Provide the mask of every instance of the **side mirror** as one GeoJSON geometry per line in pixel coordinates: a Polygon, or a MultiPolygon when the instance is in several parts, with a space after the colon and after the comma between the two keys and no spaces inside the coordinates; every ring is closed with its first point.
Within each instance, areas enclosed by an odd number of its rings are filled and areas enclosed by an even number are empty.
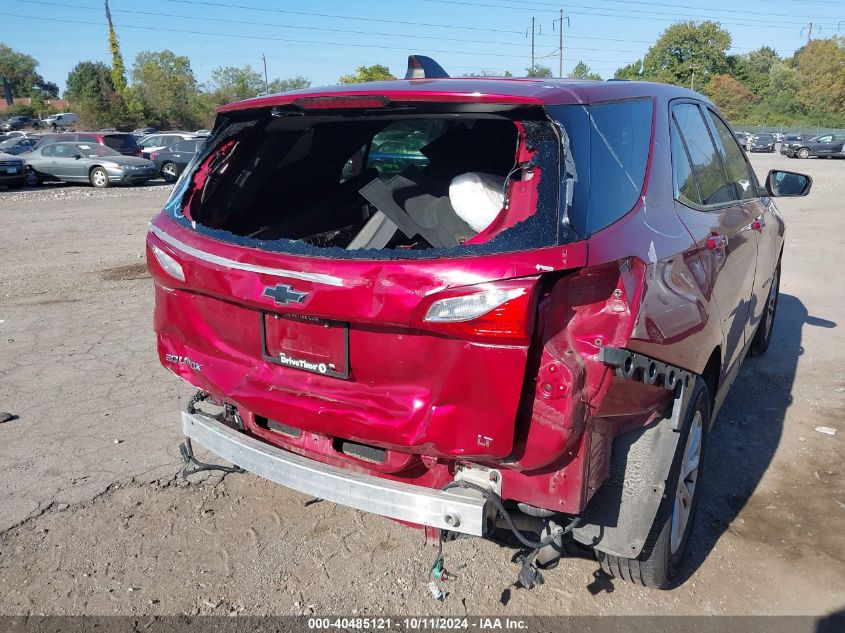
{"type": "Polygon", "coordinates": [[[794,172],[778,170],[771,170],[768,175],[766,181],[766,189],[768,194],[773,197],[795,197],[806,196],[809,192],[812,186],[812,177],[794,172]]]}
{"type": "Polygon", "coordinates": [[[71,157],[77,160],[81,159],[83,157],[79,154],[73,154],[71,157]]]}

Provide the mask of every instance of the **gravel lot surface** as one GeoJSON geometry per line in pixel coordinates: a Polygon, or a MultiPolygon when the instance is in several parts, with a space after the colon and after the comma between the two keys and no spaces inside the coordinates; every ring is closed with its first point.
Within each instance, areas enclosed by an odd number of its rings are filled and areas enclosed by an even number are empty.
{"type": "Polygon", "coordinates": [[[775,154],[751,157],[761,177],[773,166],[811,173],[816,183],[810,197],[778,202],[788,224],[779,310],[772,346],[765,357],[747,360],[714,428],[686,582],[670,592],[652,591],[603,577],[589,556],[573,556],[545,574],[546,584],[532,591],[515,590],[514,549],[486,541],[464,540],[446,544],[446,568],[458,573],[446,602],[434,603],[425,586],[434,551],[425,547],[421,533],[380,518],[310,499],[250,475],[200,477],[189,485],[177,479],[180,413],[193,390],[159,366],[151,327],[152,289],[143,261],[144,229],[171,189],[163,185],[102,190],[57,185],[19,192],[0,189],[0,408],[19,417],[0,426],[0,614],[455,614],[827,614],[845,608],[845,493],[843,457],[845,434],[845,295],[845,213],[845,160],[787,160],[775,154]],[[814,430],[817,425],[837,429],[834,437],[814,430]]]}

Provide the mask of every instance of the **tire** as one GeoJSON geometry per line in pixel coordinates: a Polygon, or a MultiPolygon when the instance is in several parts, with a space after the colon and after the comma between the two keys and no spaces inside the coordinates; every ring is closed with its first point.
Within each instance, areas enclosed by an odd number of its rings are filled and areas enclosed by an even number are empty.
{"type": "Polygon", "coordinates": [[[802,159],[806,159],[810,157],[810,153],[809,149],[805,148],[800,148],[797,153],[797,157],[802,159]]]}
{"type": "Polygon", "coordinates": [[[108,175],[102,167],[94,167],[89,174],[89,179],[92,186],[96,188],[108,188],[110,183],[108,175]]]}
{"type": "Polygon", "coordinates": [[[666,492],[641,553],[637,558],[629,559],[596,551],[597,558],[603,571],[611,576],[651,588],[667,589],[671,587],[683,560],[693,525],[700,492],[700,485],[707,442],[707,434],[710,418],[710,399],[707,387],[703,379],[699,376],[692,387],[690,403],[680,435],[676,452],[667,482],[666,492]],[[681,481],[682,468],[688,471],[681,481]]]}
{"type": "Polygon", "coordinates": [[[174,162],[167,162],[162,165],[160,172],[162,176],[166,182],[171,183],[175,182],[178,178],[178,169],[174,162]]]}
{"type": "Polygon", "coordinates": [[[25,178],[25,182],[27,186],[39,186],[43,183],[43,179],[41,175],[36,171],[30,167],[27,171],[25,178]]]}
{"type": "Polygon", "coordinates": [[[765,353],[770,345],[779,297],[779,284],[781,267],[780,260],[775,269],[770,287],[770,290],[766,300],[766,305],[762,316],[749,349],[749,354],[755,357],[760,356],[765,353]]]}

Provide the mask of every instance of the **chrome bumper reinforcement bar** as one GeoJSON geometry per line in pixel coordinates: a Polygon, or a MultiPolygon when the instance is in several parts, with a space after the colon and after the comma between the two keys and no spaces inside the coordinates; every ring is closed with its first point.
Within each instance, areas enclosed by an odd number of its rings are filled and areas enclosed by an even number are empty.
{"type": "Polygon", "coordinates": [[[482,497],[458,492],[449,492],[422,487],[349,471],[304,457],[273,446],[236,430],[205,414],[182,412],[184,434],[216,455],[257,475],[305,494],[342,505],[399,520],[482,537],[485,530],[486,502],[482,497]]]}

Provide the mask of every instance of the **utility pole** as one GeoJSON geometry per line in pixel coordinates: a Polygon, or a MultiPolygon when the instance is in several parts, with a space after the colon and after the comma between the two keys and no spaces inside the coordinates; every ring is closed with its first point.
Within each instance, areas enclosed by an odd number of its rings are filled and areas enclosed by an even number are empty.
{"type": "Polygon", "coordinates": [[[562,78],[563,74],[563,12],[561,8],[560,12],[559,23],[560,28],[559,31],[559,78],[562,78]]]}
{"type": "Polygon", "coordinates": [[[691,79],[690,90],[694,90],[694,86],[695,70],[700,66],[696,65],[691,65],[692,72],[691,79]]]}
{"type": "Polygon", "coordinates": [[[262,59],[264,71],[265,94],[269,94],[269,86],[267,72],[266,57],[264,53],[262,53],[262,59]]]}
{"type": "Polygon", "coordinates": [[[564,13],[561,8],[559,20],[553,20],[553,26],[555,22],[559,23],[560,32],[559,33],[559,77],[562,79],[563,75],[563,23],[565,19],[568,27],[570,24],[569,17],[564,17],[564,13]]]}
{"type": "Polygon", "coordinates": [[[535,65],[535,19],[536,18],[532,17],[531,34],[531,68],[533,72],[535,65]]]}

